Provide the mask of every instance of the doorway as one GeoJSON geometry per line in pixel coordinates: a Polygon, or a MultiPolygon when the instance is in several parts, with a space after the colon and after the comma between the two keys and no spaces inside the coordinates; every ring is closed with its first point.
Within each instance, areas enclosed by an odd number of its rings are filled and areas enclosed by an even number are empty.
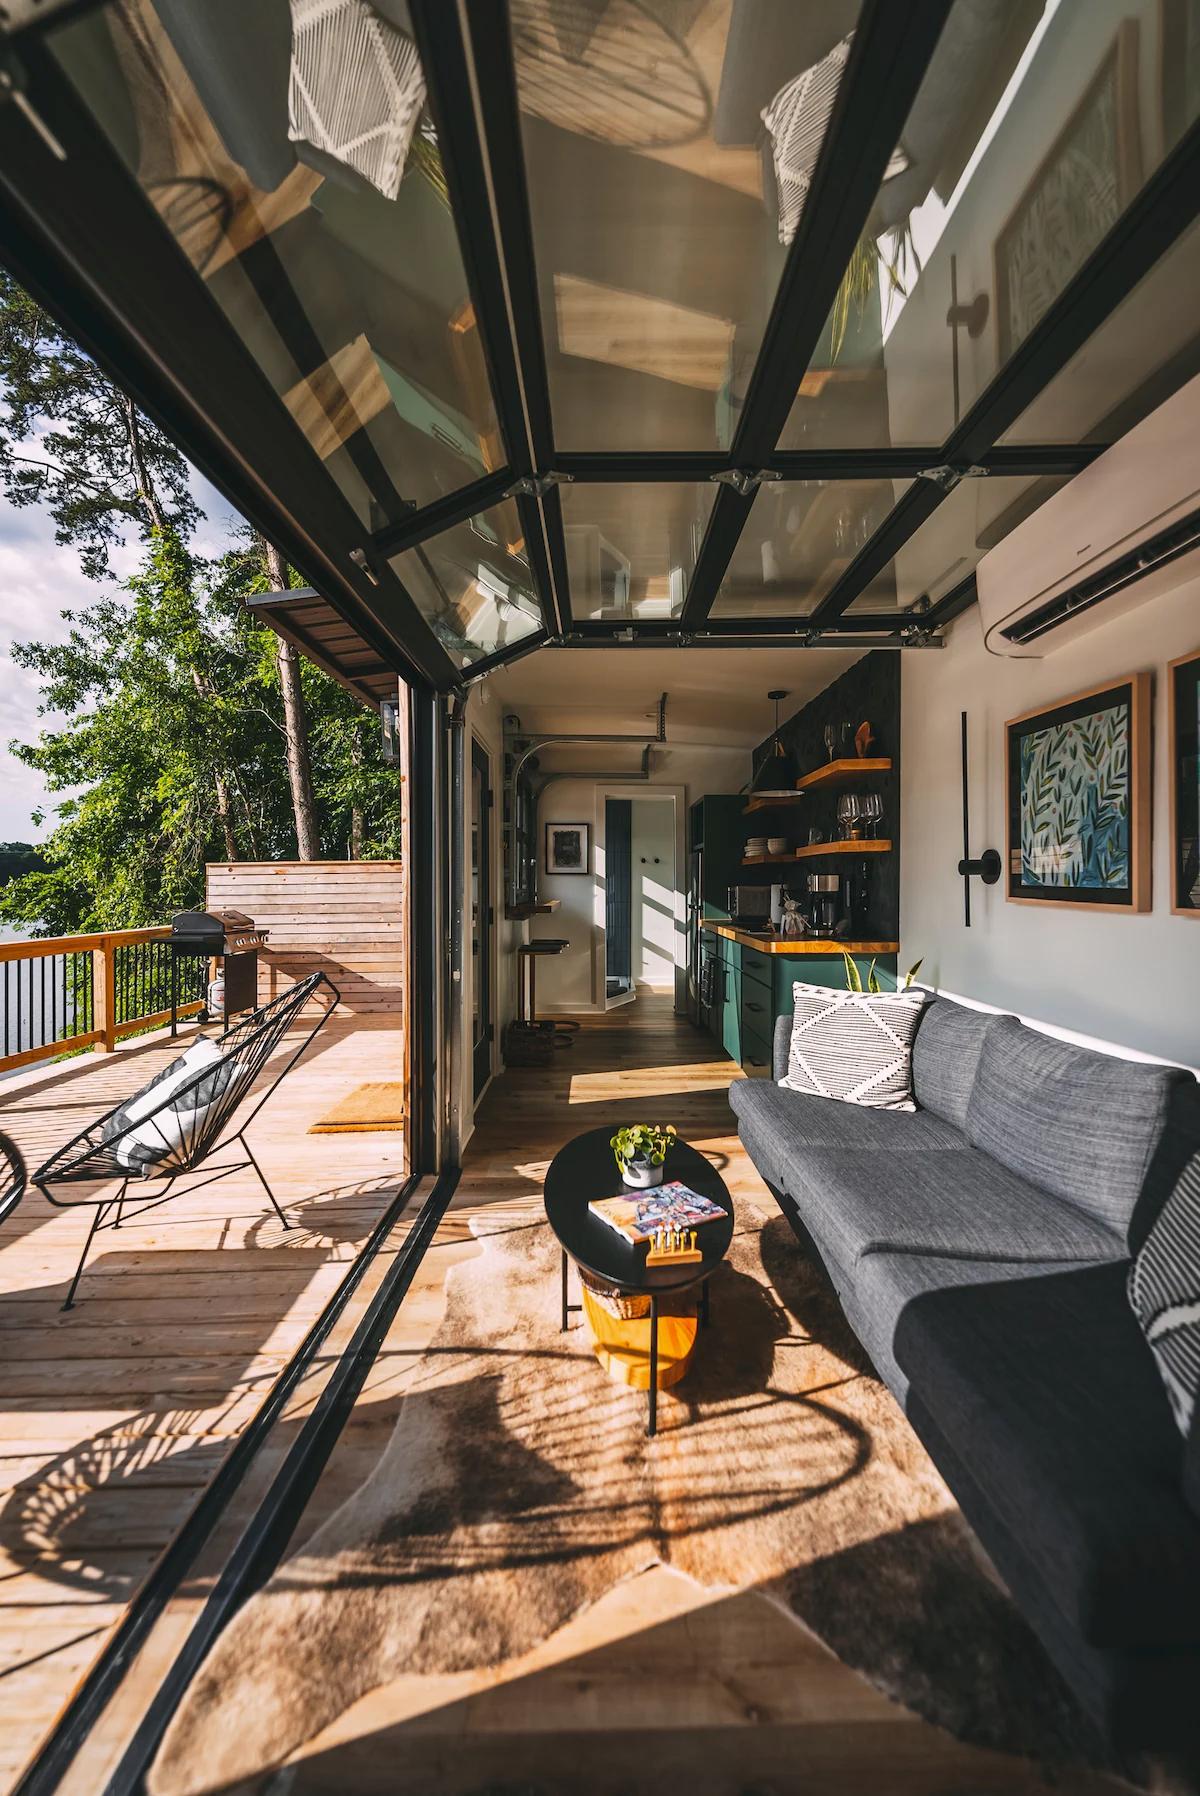
{"type": "Polygon", "coordinates": [[[685,975],[680,897],[676,890],[677,825],[678,807],[674,790],[631,796],[604,794],[603,1007],[609,1009],[633,1001],[640,991],[653,990],[677,998],[685,975]]]}
{"type": "Polygon", "coordinates": [[[471,760],[471,832],[470,898],[471,920],[473,1095],[479,1098],[491,1074],[493,1027],[492,1004],[492,936],[494,924],[492,889],[491,815],[493,802],[489,755],[479,742],[472,737],[471,760]]]}

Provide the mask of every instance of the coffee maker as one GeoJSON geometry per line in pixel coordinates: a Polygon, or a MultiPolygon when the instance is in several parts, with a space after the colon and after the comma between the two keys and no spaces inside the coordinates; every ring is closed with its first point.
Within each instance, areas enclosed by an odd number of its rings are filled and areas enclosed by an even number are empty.
{"type": "Polygon", "coordinates": [[[841,881],[837,874],[810,873],[808,877],[809,919],[813,933],[818,936],[833,936],[841,914],[841,881]]]}

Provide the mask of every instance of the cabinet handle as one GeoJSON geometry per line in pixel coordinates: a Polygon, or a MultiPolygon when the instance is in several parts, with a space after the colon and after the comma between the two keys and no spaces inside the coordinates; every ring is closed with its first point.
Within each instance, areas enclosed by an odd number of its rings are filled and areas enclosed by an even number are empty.
{"type": "Polygon", "coordinates": [[[746,1000],[746,1008],[756,1011],[762,1011],[764,1006],[761,1004],[746,1000]]]}
{"type": "Polygon", "coordinates": [[[748,1061],[751,1066],[765,1066],[766,1062],[752,1057],[748,1057],[748,1061]]]}

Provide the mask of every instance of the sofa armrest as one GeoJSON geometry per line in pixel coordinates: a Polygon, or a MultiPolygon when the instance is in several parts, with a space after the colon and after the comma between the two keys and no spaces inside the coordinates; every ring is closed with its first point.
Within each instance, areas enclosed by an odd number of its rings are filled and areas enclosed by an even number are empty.
{"type": "Polygon", "coordinates": [[[777,1082],[786,1076],[788,1068],[790,1043],[793,1019],[789,1013],[776,1017],[773,1040],[773,1077],[777,1082]]]}

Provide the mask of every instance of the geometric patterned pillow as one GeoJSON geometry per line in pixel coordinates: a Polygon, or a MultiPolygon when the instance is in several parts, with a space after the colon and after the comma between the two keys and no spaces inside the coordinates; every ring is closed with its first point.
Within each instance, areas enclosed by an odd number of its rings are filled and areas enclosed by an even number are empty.
{"type": "Polygon", "coordinates": [[[878,994],[863,994],[797,982],[793,986],[794,1011],[787,1075],[779,1085],[804,1093],[868,1107],[915,1111],[912,1091],[912,1044],[927,994],[916,989],[878,994]]]}
{"type": "Polygon", "coordinates": [[[1179,1428],[1186,1437],[1192,1427],[1200,1391],[1200,1151],[1189,1159],[1130,1269],[1127,1286],[1130,1303],[1153,1352],[1179,1428]]]}

